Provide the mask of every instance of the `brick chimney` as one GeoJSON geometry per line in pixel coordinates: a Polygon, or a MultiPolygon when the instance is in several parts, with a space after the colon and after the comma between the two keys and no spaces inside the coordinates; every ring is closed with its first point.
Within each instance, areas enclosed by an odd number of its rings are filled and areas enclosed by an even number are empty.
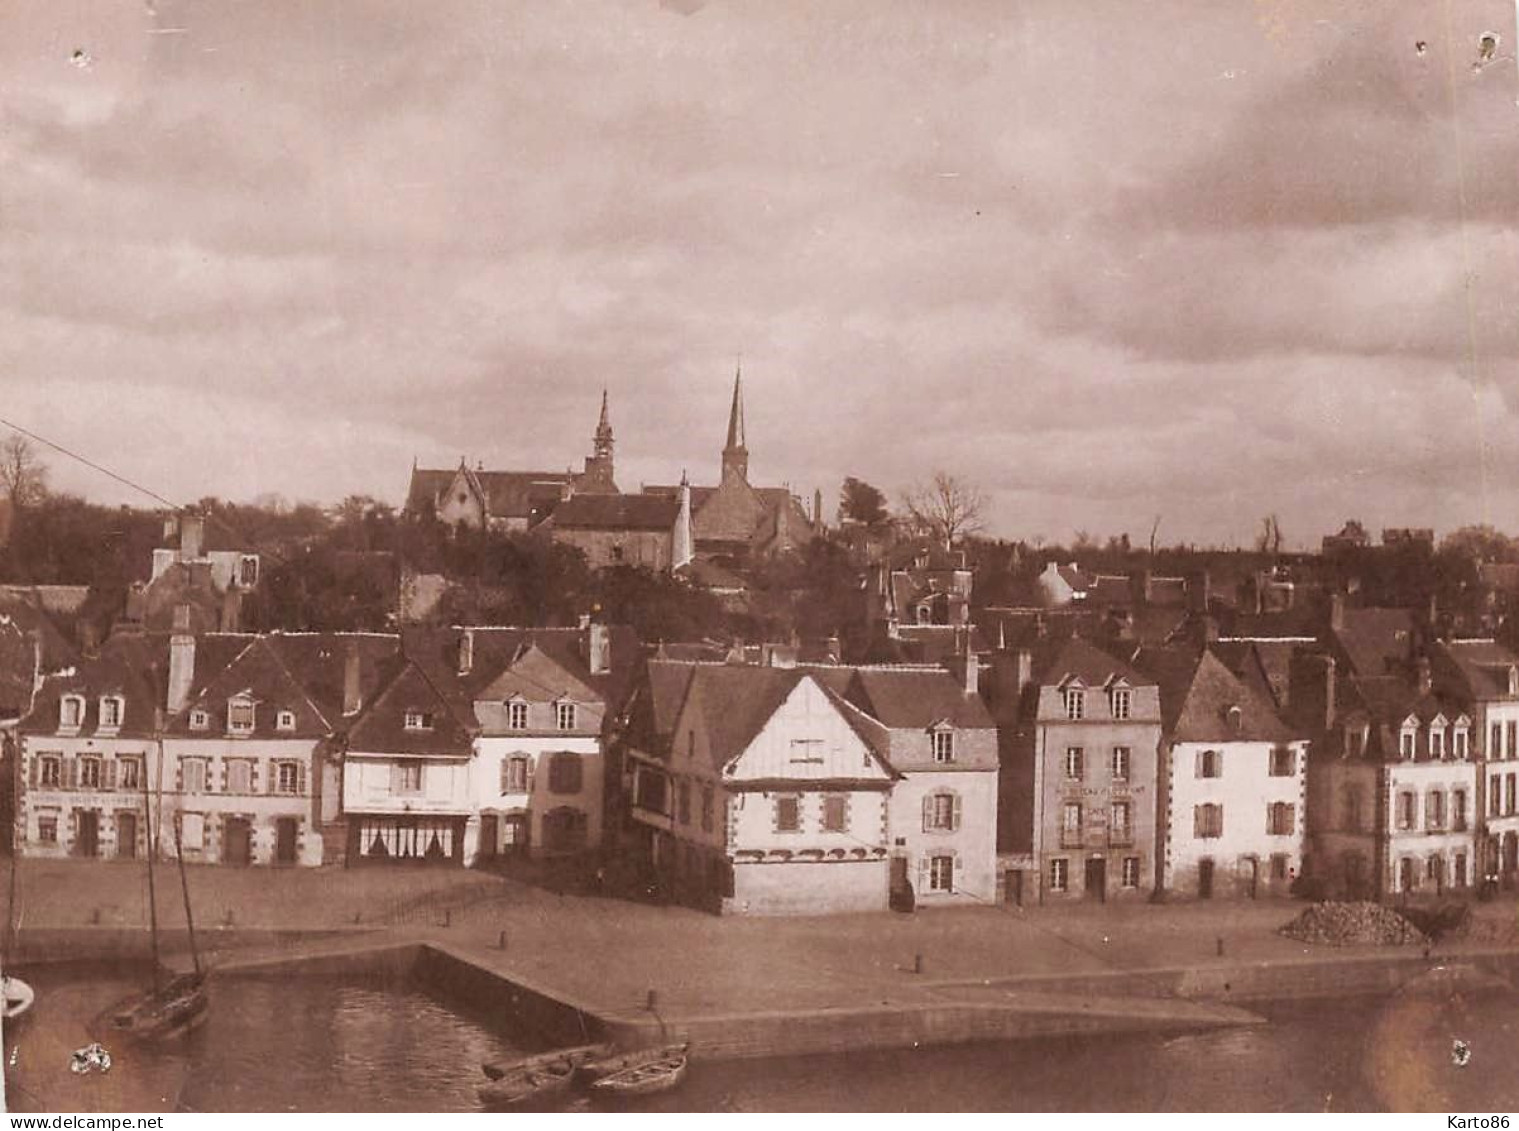
{"type": "Polygon", "coordinates": [[[1329,614],[1329,627],[1336,632],[1344,629],[1344,595],[1337,592],[1330,595],[1329,614]]]}
{"type": "Polygon", "coordinates": [[[474,636],[472,629],[464,628],[461,633],[458,646],[457,665],[457,674],[462,675],[467,675],[471,672],[473,664],[474,636]]]}
{"type": "Polygon", "coordinates": [[[189,605],[177,605],[173,613],[173,632],[170,639],[168,682],[165,707],[170,714],[177,714],[187,707],[193,690],[196,642],[191,626],[191,609],[189,605]]]}
{"type": "Polygon", "coordinates": [[[361,659],[356,641],[349,640],[345,654],[343,692],[343,713],[346,718],[355,715],[362,709],[361,669],[361,659]]]}
{"type": "Polygon", "coordinates": [[[1333,657],[1320,654],[1302,653],[1293,656],[1290,662],[1287,701],[1290,715],[1299,725],[1319,733],[1327,733],[1333,729],[1336,719],[1335,703],[1337,678],[1337,665],[1333,657]]]}
{"type": "Polygon", "coordinates": [[[220,628],[222,632],[232,633],[240,631],[243,599],[242,591],[234,587],[226,590],[223,597],[220,613],[220,628]]]}

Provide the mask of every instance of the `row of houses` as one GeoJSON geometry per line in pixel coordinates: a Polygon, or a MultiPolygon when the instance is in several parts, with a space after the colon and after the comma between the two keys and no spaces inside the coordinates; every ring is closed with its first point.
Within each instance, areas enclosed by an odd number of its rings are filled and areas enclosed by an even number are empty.
{"type": "Polygon", "coordinates": [[[1153,645],[1048,635],[974,652],[970,631],[942,663],[805,663],[796,649],[645,649],[629,630],[586,623],[575,629],[432,628],[395,635],[195,633],[186,617],[170,632],[120,631],[66,669],[43,673],[15,745],[15,840],[26,855],[132,858],[147,851],[150,822],[161,850],[203,863],[297,865],[429,862],[474,865],[513,855],[613,859],[684,901],[728,913],[793,913],[941,905],[1286,895],[1303,876],[1339,893],[1389,896],[1468,889],[1492,876],[1514,883],[1519,865],[1519,657],[1489,640],[1436,640],[1411,610],[1336,609],[1323,633],[1303,638],[1235,637],[1153,645]]]}

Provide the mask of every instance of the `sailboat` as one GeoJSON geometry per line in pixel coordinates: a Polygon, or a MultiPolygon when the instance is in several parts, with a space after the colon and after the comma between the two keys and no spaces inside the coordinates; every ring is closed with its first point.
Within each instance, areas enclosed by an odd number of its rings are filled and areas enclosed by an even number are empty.
{"type": "MultiPolygon", "coordinates": [[[[196,943],[179,827],[175,826],[175,845],[194,971],[175,977],[165,984],[161,982],[154,870],[156,848],[147,775],[144,771],[143,787],[148,829],[147,861],[152,958],[151,989],[115,1005],[101,1018],[100,1026],[106,1033],[148,1041],[163,1041],[186,1033],[207,1020],[209,1004],[202,967],[196,943]]],[[[159,751],[162,766],[162,742],[160,738],[159,751]]]]}

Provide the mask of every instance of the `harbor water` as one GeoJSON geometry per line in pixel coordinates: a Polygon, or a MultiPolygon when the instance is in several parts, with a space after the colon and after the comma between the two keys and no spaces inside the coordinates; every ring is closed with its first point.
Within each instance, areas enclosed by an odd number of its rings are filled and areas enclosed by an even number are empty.
{"type": "MultiPolygon", "coordinates": [[[[1519,1103],[1519,993],[1454,990],[1265,1006],[1266,1025],[1191,1035],[1129,1034],[725,1063],[696,1061],[680,1090],[638,1102],[639,1109],[666,1111],[763,1111],[1074,1110],[1233,1111],[1513,1110],[1519,1103]]],[[[474,1111],[482,1062],[527,1054],[542,1047],[529,1033],[514,1032],[509,1018],[483,1016],[458,1002],[440,1000],[416,983],[317,978],[216,980],[212,1020],[179,1046],[150,1054],[116,1049],[110,1080],[68,1073],[65,1049],[77,1018],[133,988],[131,980],[71,978],[54,984],[40,977],[36,1025],[21,1032],[7,1079],[12,1110],[82,1110],[154,1096],[171,1111],[474,1111]]]]}

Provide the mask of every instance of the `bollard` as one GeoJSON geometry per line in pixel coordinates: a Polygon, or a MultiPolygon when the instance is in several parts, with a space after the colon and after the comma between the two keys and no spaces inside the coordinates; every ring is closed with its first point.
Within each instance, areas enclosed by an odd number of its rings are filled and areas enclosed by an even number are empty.
{"type": "Polygon", "coordinates": [[[1217,955],[1222,958],[1225,954],[1225,942],[1223,937],[1219,936],[1216,940],[1217,955]]]}
{"type": "Polygon", "coordinates": [[[915,955],[914,970],[915,975],[924,973],[924,960],[921,952],[915,955]]]}
{"type": "Polygon", "coordinates": [[[649,1012],[655,1012],[657,1008],[657,992],[653,989],[647,990],[646,1010],[649,1012]]]}
{"type": "Polygon", "coordinates": [[[504,951],[507,949],[507,932],[503,930],[499,932],[498,943],[498,948],[504,951]]]}

